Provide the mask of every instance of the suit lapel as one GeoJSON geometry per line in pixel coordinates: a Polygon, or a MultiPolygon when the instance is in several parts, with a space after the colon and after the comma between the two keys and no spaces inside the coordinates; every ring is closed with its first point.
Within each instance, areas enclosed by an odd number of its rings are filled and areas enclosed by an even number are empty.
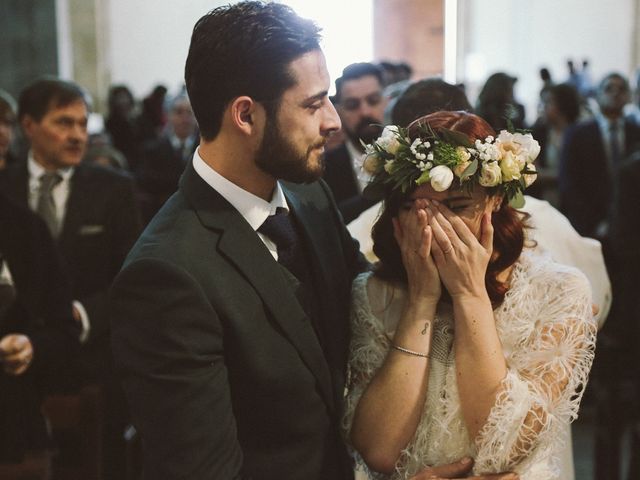
{"type": "Polygon", "coordinates": [[[200,178],[190,162],[180,182],[180,187],[197,213],[201,221],[206,227],[220,232],[220,239],[217,246],[219,251],[251,284],[261,298],[274,321],[297,351],[304,363],[317,379],[320,391],[329,406],[334,409],[330,372],[321,347],[310,320],[305,313],[291,288],[290,283],[256,233],[238,212],[216,192],[200,178]]]}
{"type": "Polygon", "coordinates": [[[65,216],[63,220],[63,227],[60,233],[59,243],[63,251],[70,247],[75,234],[79,229],[82,223],[82,213],[84,209],[84,204],[83,200],[91,197],[96,192],[90,192],[91,188],[87,181],[87,173],[82,166],[76,167],[70,180],[69,194],[65,210],[65,216]]]}

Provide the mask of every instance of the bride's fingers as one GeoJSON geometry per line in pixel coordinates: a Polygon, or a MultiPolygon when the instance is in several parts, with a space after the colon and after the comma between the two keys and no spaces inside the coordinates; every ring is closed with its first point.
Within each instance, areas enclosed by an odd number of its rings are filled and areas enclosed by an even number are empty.
{"type": "Polygon", "coordinates": [[[447,234],[443,228],[437,217],[437,215],[432,208],[429,208],[429,224],[432,228],[434,241],[436,242],[432,242],[432,249],[437,245],[443,254],[448,255],[454,252],[454,247],[449,236],[447,234]]]}
{"type": "Polygon", "coordinates": [[[421,242],[419,248],[417,252],[423,259],[428,259],[431,253],[432,233],[431,226],[427,225],[422,228],[421,242]]]}
{"type": "Polygon", "coordinates": [[[440,202],[433,200],[432,202],[436,209],[441,213],[451,226],[454,232],[463,243],[469,246],[477,244],[477,239],[468,227],[459,216],[453,213],[447,206],[440,202]]]}
{"type": "Polygon", "coordinates": [[[491,220],[491,216],[488,212],[483,215],[481,226],[481,235],[480,242],[481,244],[490,255],[493,250],[493,241],[494,229],[491,220]]]}
{"type": "Polygon", "coordinates": [[[432,234],[431,249],[431,253],[437,266],[439,267],[444,264],[447,260],[443,250],[437,240],[435,240],[435,234],[433,233],[435,229],[431,227],[432,234]]]}
{"type": "MultiPolygon", "coordinates": [[[[464,243],[461,239],[456,231],[452,225],[449,221],[439,209],[438,206],[439,202],[433,201],[431,207],[435,221],[439,224],[442,230],[447,236],[452,246],[457,250],[463,247],[464,243]]],[[[443,247],[444,250],[444,244],[443,247]]]]}

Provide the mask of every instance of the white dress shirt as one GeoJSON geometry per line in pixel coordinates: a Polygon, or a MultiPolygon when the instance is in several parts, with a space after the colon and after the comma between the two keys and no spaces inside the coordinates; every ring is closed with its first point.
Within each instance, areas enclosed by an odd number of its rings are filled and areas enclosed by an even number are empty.
{"type": "Polygon", "coordinates": [[[277,182],[270,203],[247,191],[228,180],[217,172],[200,157],[198,148],[194,154],[193,161],[194,170],[207,184],[216,191],[236,209],[254,230],[276,260],[278,259],[277,248],[276,244],[257,230],[269,216],[274,215],[278,207],[283,208],[289,213],[287,202],[279,182],[277,182]]]}

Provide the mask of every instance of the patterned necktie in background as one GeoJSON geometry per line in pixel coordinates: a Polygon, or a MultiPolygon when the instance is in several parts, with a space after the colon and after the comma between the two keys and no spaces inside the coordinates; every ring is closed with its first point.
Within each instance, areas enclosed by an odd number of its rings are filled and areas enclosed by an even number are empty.
{"type": "Polygon", "coordinates": [[[56,172],[46,172],[40,178],[40,184],[37,208],[37,212],[46,223],[54,238],[57,238],[59,233],[60,225],[56,212],[56,208],[52,193],[54,187],[62,181],[62,177],[56,172]]]}

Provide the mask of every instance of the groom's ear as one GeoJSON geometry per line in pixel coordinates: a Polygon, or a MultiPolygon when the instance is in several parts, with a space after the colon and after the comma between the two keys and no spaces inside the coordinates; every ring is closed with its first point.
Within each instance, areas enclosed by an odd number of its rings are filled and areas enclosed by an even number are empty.
{"type": "Polygon", "coordinates": [[[256,133],[256,128],[260,118],[264,115],[264,111],[263,107],[249,96],[240,96],[233,100],[229,108],[229,112],[231,120],[231,124],[242,134],[250,136],[256,133]]]}

